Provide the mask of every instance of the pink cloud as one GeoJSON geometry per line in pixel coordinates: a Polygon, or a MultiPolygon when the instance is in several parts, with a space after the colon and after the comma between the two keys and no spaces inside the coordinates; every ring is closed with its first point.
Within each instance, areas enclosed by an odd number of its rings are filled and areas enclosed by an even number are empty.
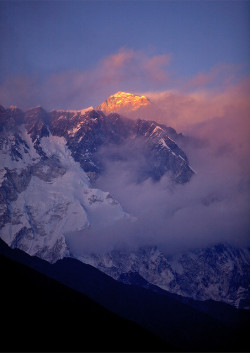
{"type": "Polygon", "coordinates": [[[106,84],[110,84],[113,82],[125,82],[133,80],[148,81],[155,83],[163,82],[168,80],[167,68],[171,61],[171,55],[156,55],[152,57],[148,57],[144,52],[125,48],[121,48],[118,52],[114,54],[109,56],[102,61],[97,71],[101,73],[100,78],[106,84]]]}
{"type": "Polygon", "coordinates": [[[152,108],[148,113],[148,118],[161,120],[176,128],[202,121],[225,114],[226,107],[232,107],[232,100],[235,108],[238,103],[237,109],[246,104],[245,89],[241,89],[241,95],[235,83],[235,76],[239,68],[235,66],[223,65],[217,65],[208,72],[200,73],[189,80],[173,79],[169,68],[172,58],[171,54],[155,55],[149,56],[143,51],[126,48],[122,48],[118,51],[100,60],[96,67],[89,71],[80,71],[74,70],[56,73],[41,77],[37,75],[30,77],[10,77],[0,85],[1,104],[6,106],[13,105],[26,109],[32,106],[41,105],[46,109],[80,109],[90,105],[94,106],[99,104],[111,94],[119,90],[129,91],[133,93],[142,92],[142,88],[148,87],[153,90],[168,86],[172,83],[176,83],[179,89],[175,91],[171,90],[154,93],[147,92],[142,94],[149,96],[161,108],[157,110],[152,108]],[[206,89],[210,84],[221,88],[217,89],[206,89]]]}
{"type": "Polygon", "coordinates": [[[171,55],[158,55],[160,56],[155,56],[151,58],[146,61],[144,67],[148,74],[154,81],[161,82],[167,81],[169,77],[166,67],[170,64],[172,57],[171,55]]]}
{"type": "Polygon", "coordinates": [[[80,71],[74,70],[50,74],[44,77],[39,77],[37,74],[32,77],[10,77],[0,86],[1,102],[6,105],[17,105],[25,109],[32,106],[41,105],[46,109],[79,109],[90,105],[94,106],[98,104],[109,95],[119,90],[127,90],[135,92],[143,87],[148,86],[153,87],[168,80],[168,74],[167,70],[171,60],[171,55],[160,55],[148,56],[142,51],[125,48],[121,48],[119,51],[100,60],[96,67],[89,71],[80,71]]]}
{"type": "Polygon", "coordinates": [[[138,53],[131,49],[121,48],[118,52],[109,56],[102,61],[103,70],[104,69],[108,69],[111,67],[115,70],[123,67],[130,64],[133,58],[134,58],[139,55],[138,54],[138,53]]]}
{"type": "Polygon", "coordinates": [[[250,78],[246,78],[235,84],[232,84],[220,89],[201,89],[191,92],[182,92],[178,90],[170,90],[159,92],[141,92],[141,94],[149,97],[153,103],[152,106],[145,109],[144,116],[148,119],[159,121],[173,127],[182,132],[188,129],[191,129],[196,124],[216,118],[222,118],[232,114],[234,112],[235,119],[238,116],[249,118],[250,104],[249,98],[250,92],[250,78]]]}
{"type": "Polygon", "coordinates": [[[231,84],[235,79],[237,74],[241,68],[239,65],[232,65],[220,64],[213,67],[207,72],[201,72],[183,84],[186,89],[199,88],[201,88],[209,86],[210,84],[220,86],[225,86],[231,84]]]}

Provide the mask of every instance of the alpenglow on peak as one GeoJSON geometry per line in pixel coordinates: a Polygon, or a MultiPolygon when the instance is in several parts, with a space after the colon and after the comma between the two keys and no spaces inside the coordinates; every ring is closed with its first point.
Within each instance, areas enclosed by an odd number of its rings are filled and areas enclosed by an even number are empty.
{"type": "Polygon", "coordinates": [[[146,97],[144,96],[140,96],[125,92],[123,92],[119,91],[113,95],[109,96],[102,104],[98,105],[95,109],[103,111],[106,113],[117,112],[119,112],[123,110],[130,110],[134,111],[138,109],[143,106],[146,106],[151,104],[150,100],[146,97]]]}

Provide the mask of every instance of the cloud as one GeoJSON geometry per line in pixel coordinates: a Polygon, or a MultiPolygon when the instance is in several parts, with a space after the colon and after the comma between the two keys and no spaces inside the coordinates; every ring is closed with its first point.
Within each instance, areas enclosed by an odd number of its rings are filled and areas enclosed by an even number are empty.
{"type": "MultiPolygon", "coordinates": [[[[118,246],[133,248],[140,246],[157,245],[166,253],[173,253],[189,249],[210,246],[222,242],[238,247],[250,246],[250,239],[249,235],[250,225],[249,213],[250,209],[250,176],[249,153],[250,148],[249,135],[250,131],[248,93],[250,80],[246,79],[225,89],[217,96],[214,91],[204,92],[200,94],[187,94],[175,92],[164,92],[157,94],[157,98],[166,109],[165,114],[171,109],[172,122],[177,120],[180,131],[184,131],[187,138],[177,141],[187,154],[191,165],[197,173],[190,182],[183,185],[173,185],[166,175],[157,184],[150,179],[138,183],[138,174],[144,167],[146,161],[141,157],[140,144],[131,146],[126,143],[114,151],[121,158],[109,159],[114,150],[112,146],[101,151],[102,159],[106,167],[105,172],[97,181],[97,186],[108,191],[121,203],[125,210],[137,218],[137,222],[119,222],[106,227],[94,228],[74,237],[79,252],[106,251],[118,246]]],[[[157,120],[157,114],[152,116],[157,120]]]]}
{"type": "MultiPolygon", "coordinates": [[[[33,106],[41,105],[46,109],[80,109],[99,104],[110,95],[118,91],[127,91],[133,93],[142,93],[150,97],[160,109],[157,113],[164,120],[163,114],[167,115],[170,122],[183,123],[184,120],[190,120],[191,114],[193,120],[214,115],[216,111],[219,115],[223,114],[220,109],[226,105],[220,101],[226,99],[223,90],[227,90],[230,85],[235,87],[236,79],[239,75],[240,68],[236,66],[223,64],[217,65],[207,72],[202,72],[190,79],[179,78],[173,75],[171,68],[172,54],[148,55],[140,50],[122,47],[116,52],[101,59],[94,68],[88,71],[71,70],[63,72],[57,72],[42,76],[37,73],[30,76],[14,76],[6,78],[0,85],[1,104],[5,106],[16,105],[25,110],[33,106]],[[207,106],[208,97],[212,103],[207,106]]],[[[157,112],[154,106],[152,113],[157,112]]]]}
{"type": "MultiPolygon", "coordinates": [[[[227,152],[220,149],[224,141],[219,132],[210,137],[208,146],[197,149],[189,146],[189,154],[193,153],[192,158],[192,163],[197,173],[186,185],[172,185],[168,177],[164,176],[158,184],[149,179],[138,184],[138,170],[145,164],[139,153],[131,158],[127,154],[127,160],[108,161],[108,156],[106,162],[106,171],[98,181],[96,186],[109,191],[118,200],[126,211],[137,218],[135,222],[126,221],[120,221],[113,224],[95,226],[71,238],[78,253],[105,252],[119,247],[133,249],[143,246],[157,246],[166,253],[171,254],[190,249],[210,246],[222,242],[238,247],[250,246],[249,233],[249,213],[250,209],[249,190],[250,185],[249,170],[243,166],[247,160],[246,155],[240,160],[236,159],[239,154],[239,149],[233,143],[227,147],[227,152]],[[221,137],[223,141],[218,141],[221,137]]],[[[129,150],[125,144],[118,152],[123,156],[129,150]]]]}
{"type": "Polygon", "coordinates": [[[219,86],[220,89],[234,83],[237,78],[237,76],[242,68],[240,65],[217,64],[213,67],[207,72],[200,72],[196,75],[187,81],[182,83],[183,88],[187,90],[194,89],[208,88],[210,86],[214,87],[219,86]]]}
{"type": "Polygon", "coordinates": [[[31,77],[26,76],[10,77],[5,80],[0,86],[1,104],[6,106],[13,105],[17,105],[21,108],[26,109],[32,106],[41,105],[46,109],[80,109],[92,105],[94,106],[100,104],[109,95],[119,90],[130,91],[133,86],[132,91],[141,90],[143,86],[154,88],[161,83],[167,83],[169,76],[167,69],[171,61],[171,55],[160,55],[148,56],[144,52],[125,48],[121,48],[119,51],[100,60],[96,67],[89,71],[81,71],[73,70],[55,73],[42,77],[37,74],[31,77]]]}
{"type": "Polygon", "coordinates": [[[120,90],[140,92],[151,99],[152,105],[130,114],[131,118],[141,118],[155,120],[172,127],[185,134],[188,138],[177,141],[187,154],[191,165],[197,173],[188,184],[173,186],[166,175],[156,184],[149,179],[138,183],[138,172],[144,168],[146,161],[141,157],[139,144],[131,151],[125,143],[117,152],[123,158],[110,162],[110,149],[100,151],[107,170],[97,182],[97,186],[112,193],[126,211],[137,217],[137,222],[120,221],[113,225],[95,227],[72,237],[80,251],[100,250],[105,251],[122,244],[128,246],[157,245],[168,252],[174,252],[193,247],[207,246],[219,242],[226,242],[238,246],[249,246],[249,197],[250,193],[249,142],[250,125],[249,120],[250,104],[249,100],[250,86],[250,77],[235,81],[235,70],[227,66],[218,66],[205,73],[200,73],[190,80],[177,80],[179,87],[155,92],[155,89],[173,82],[169,69],[172,55],[158,55],[149,57],[145,53],[131,49],[121,48],[119,51],[101,60],[97,66],[90,71],[74,71],[55,73],[45,77],[11,77],[1,84],[0,93],[3,105],[16,105],[27,108],[36,105],[41,105],[46,108],[77,109],[98,104],[110,94],[120,90]]]}
{"type": "MultiPolygon", "coordinates": [[[[151,120],[156,120],[177,129],[182,132],[188,131],[188,129],[192,129],[195,124],[210,120],[216,117],[223,117],[229,115],[234,111],[235,119],[239,116],[248,116],[250,109],[249,95],[250,93],[250,78],[246,78],[234,84],[229,85],[222,89],[206,89],[189,92],[185,92],[176,90],[170,90],[159,92],[140,92],[150,98],[153,104],[149,107],[143,110],[144,117],[151,120]]],[[[130,116],[137,119],[138,113],[134,113],[130,116]]]]}

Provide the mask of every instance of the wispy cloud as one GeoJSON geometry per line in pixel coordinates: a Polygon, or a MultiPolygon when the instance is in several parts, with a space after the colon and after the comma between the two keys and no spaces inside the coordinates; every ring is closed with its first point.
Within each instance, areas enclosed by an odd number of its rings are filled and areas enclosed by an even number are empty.
{"type": "Polygon", "coordinates": [[[156,55],[149,58],[143,51],[136,51],[131,49],[121,48],[118,52],[104,59],[101,63],[101,77],[103,77],[105,84],[106,82],[110,83],[118,81],[122,82],[129,81],[132,79],[139,79],[143,81],[150,80],[156,83],[162,82],[168,79],[167,68],[170,64],[171,60],[171,55],[156,55]]]}
{"type": "MultiPolygon", "coordinates": [[[[149,119],[155,119],[175,128],[183,132],[188,129],[192,129],[193,125],[199,123],[218,117],[224,117],[232,114],[233,111],[237,112],[238,116],[248,116],[250,109],[249,95],[250,93],[250,78],[245,78],[239,82],[219,89],[217,88],[197,90],[191,92],[187,92],[175,90],[168,90],[160,92],[141,92],[145,95],[149,97],[154,104],[145,111],[145,116],[149,119]]],[[[237,115],[235,113],[235,119],[237,119],[237,115]]]]}
{"type": "Polygon", "coordinates": [[[207,88],[211,87],[216,88],[216,87],[220,89],[234,83],[237,77],[242,68],[240,65],[218,64],[213,67],[207,72],[200,72],[192,78],[183,82],[181,86],[187,90],[194,89],[198,89],[207,88]]]}
{"type": "Polygon", "coordinates": [[[140,90],[144,87],[149,87],[153,88],[167,82],[169,78],[168,67],[171,61],[171,55],[160,55],[148,56],[144,52],[125,48],[121,48],[119,51],[100,60],[97,66],[89,71],[78,71],[74,70],[50,74],[45,77],[35,75],[31,77],[20,76],[7,78],[0,86],[0,96],[3,105],[17,105],[24,108],[36,105],[43,105],[46,109],[59,108],[68,108],[75,109],[90,105],[97,105],[110,94],[118,90],[126,90],[133,91],[140,90]]]}

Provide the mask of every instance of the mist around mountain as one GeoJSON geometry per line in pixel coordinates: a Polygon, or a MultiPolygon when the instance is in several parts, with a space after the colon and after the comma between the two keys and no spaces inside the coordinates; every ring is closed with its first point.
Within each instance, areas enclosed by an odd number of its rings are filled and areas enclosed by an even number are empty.
{"type": "MultiPolygon", "coordinates": [[[[112,113],[106,115],[100,110],[89,108],[69,111],[55,110],[48,112],[41,107],[36,107],[24,112],[16,107],[0,108],[1,124],[1,237],[10,247],[19,249],[53,263],[65,257],[73,257],[90,264],[116,279],[125,273],[135,272],[149,283],[176,294],[201,300],[212,299],[225,302],[240,308],[249,308],[249,273],[250,269],[249,252],[249,173],[247,148],[249,144],[244,111],[235,119],[235,110],[225,115],[193,124],[189,130],[177,131],[171,126],[156,121],[158,117],[153,103],[146,98],[126,93],[119,92],[112,96],[112,113]],[[126,96],[124,104],[119,103],[126,96]]],[[[161,100],[162,105],[157,108],[162,111],[165,100],[161,100]]]]}
{"type": "MultiPolygon", "coordinates": [[[[25,113],[14,107],[5,110],[2,106],[1,111],[2,128],[1,137],[1,196],[2,212],[1,216],[2,238],[13,247],[19,247],[33,255],[38,255],[52,262],[69,254],[65,240],[65,235],[91,227],[103,228],[121,220],[131,224],[135,217],[124,210],[108,191],[94,187],[95,182],[106,169],[106,158],[111,161],[131,161],[137,165],[135,182],[139,184],[150,178],[156,183],[166,174],[173,183],[182,184],[188,182],[194,173],[188,162],[188,158],[171,137],[177,135],[174,130],[165,126],[159,126],[156,122],[140,120],[133,121],[116,114],[104,115],[101,111],[89,110],[70,112],[53,111],[49,113],[39,107],[31,109],[25,113]],[[125,150],[128,145],[133,146],[137,154],[129,155],[125,150]]],[[[107,241],[109,247],[113,245],[107,241]]]]}

